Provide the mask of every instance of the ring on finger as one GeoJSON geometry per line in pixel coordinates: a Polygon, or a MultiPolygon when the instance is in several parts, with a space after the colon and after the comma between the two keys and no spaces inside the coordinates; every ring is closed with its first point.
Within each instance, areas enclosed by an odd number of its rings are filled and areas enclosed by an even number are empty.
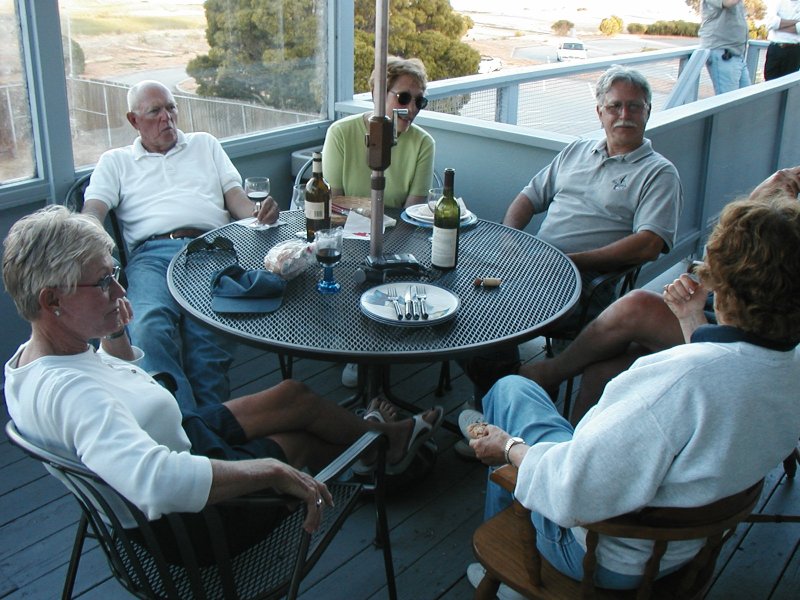
{"type": "Polygon", "coordinates": [[[317,508],[321,507],[323,501],[321,497],[318,497],[316,500],[315,504],[317,508]]]}

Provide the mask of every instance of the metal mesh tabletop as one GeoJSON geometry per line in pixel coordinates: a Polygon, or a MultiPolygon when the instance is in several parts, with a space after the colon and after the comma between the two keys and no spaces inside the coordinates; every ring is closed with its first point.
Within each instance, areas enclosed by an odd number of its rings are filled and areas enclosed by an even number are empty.
{"type": "MultiPolygon", "coordinates": [[[[352,277],[369,253],[369,241],[344,239],[343,258],[333,271],[342,288],[340,294],[321,295],[316,288],[322,268],[310,268],[287,283],[282,306],[276,312],[264,314],[220,314],[211,309],[211,283],[214,273],[236,261],[232,253],[221,251],[200,251],[187,256],[185,247],[173,260],[167,273],[170,291],[184,310],[219,330],[248,342],[287,354],[327,360],[354,362],[419,362],[470,355],[504,343],[518,343],[534,337],[541,328],[566,313],[576,303],[581,292],[577,268],[564,254],[532,235],[491,222],[483,221],[460,233],[458,269],[446,272],[431,269],[418,278],[420,283],[429,283],[447,289],[461,300],[455,319],[429,327],[407,327],[378,323],[359,311],[360,295],[375,284],[357,284],[352,277]],[[475,277],[500,277],[503,284],[497,288],[474,287],[475,277]]],[[[296,232],[306,230],[303,213],[292,211],[280,214],[286,225],[266,230],[257,230],[233,223],[205,235],[207,242],[221,235],[233,241],[240,265],[246,269],[263,268],[264,255],[277,243],[296,238],[296,232]]],[[[384,253],[413,253],[422,265],[430,265],[430,230],[399,221],[395,227],[385,230],[384,253]]],[[[387,282],[411,280],[409,276],[387,278],[387,282]]]]}

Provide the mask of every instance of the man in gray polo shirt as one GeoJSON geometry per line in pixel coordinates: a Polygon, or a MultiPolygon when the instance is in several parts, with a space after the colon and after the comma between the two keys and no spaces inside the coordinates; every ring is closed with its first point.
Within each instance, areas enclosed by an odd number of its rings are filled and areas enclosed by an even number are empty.
{"type": "Polygon", "coordinates": [[[682,191],[678,172],[672,163],[654,151],[650,141],[644,138],[644,131],[651,109],[651,91],[647,80],[637,71],[616,65],[605,71],[596,85],[597,113],[606,134],[605,140],[578,140],[569,145],[547,166],[537,173],[510,205],[504,218],[504,224],[519,229],[525,228],[535,213],[548,212],[536,235],[566,253],[580,270],[585,281],[597,274],[656,259],[660,253],[669,251],[674,243],[678,218],[682,205],[682,191]]]}
{"type": "Polygon", "coordinates": [[[748,36],[748,27],[743,0],[702,0],[702,21],[699,33],[701,42],[700,47],[710,51],[707,61],[707,67],[716,94],[720,94],[750,85],[750,76],[745,60],[745,53],[748,36]]]}
{"type": "MultiPolygon", "coordinates": [[[[651,106],[651,91],[648,81],[637,71],[616,64],[606,71],[596,83],[597,114],[605,132],[605,140],[578,140],[568,145],[522,189],[507,210],[503,224],[522,230],[529,224],[534,214],[548,211],[536,235],[567,254],[580,270],[584,287],[598,274],[653,260],[673,247],[682,201],[682,190],[678,172],[672,163],[654,151],[650,141],[643,137],[651,106]]],[[[475,385],[475,404],[498,378],[519,369],[519,355],[516,346],[473,358],[463,364],[465,371],[475,385]]],[[[594,318],[614,299],[612,290],[603,298],[596,298],[589,308],[589,317],[594,318]]],[[[572,318],[562,319],[546,333],[556,335],[559,330],[577,327],[577,310],[572,318]]]]}

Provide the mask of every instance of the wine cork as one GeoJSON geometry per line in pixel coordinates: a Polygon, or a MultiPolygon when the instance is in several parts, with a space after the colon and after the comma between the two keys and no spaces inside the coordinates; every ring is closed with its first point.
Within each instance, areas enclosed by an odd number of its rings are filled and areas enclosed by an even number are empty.
{"type": "Polygon", "coordinates": [[[474,285],[477,287],[488,287],[486,288],[495,287],[499,287],[503,281],[499,278],[491,277],[479,278],[474,279],[474,285]]]}

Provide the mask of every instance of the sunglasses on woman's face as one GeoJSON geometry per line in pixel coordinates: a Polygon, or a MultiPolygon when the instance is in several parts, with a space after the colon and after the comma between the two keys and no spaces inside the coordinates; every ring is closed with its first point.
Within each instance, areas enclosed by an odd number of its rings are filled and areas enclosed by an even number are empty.
{"type": "Polygon", "coordinates": [[[407,91],[397,92],[393,90],[388,91],[397,97],[398,104],[402,106],[407,106],[413,99],[418,110],[424,109],[428,104],[428,100],[425,96],[421,95],[413,97],[411,93],[407,91]]]}

